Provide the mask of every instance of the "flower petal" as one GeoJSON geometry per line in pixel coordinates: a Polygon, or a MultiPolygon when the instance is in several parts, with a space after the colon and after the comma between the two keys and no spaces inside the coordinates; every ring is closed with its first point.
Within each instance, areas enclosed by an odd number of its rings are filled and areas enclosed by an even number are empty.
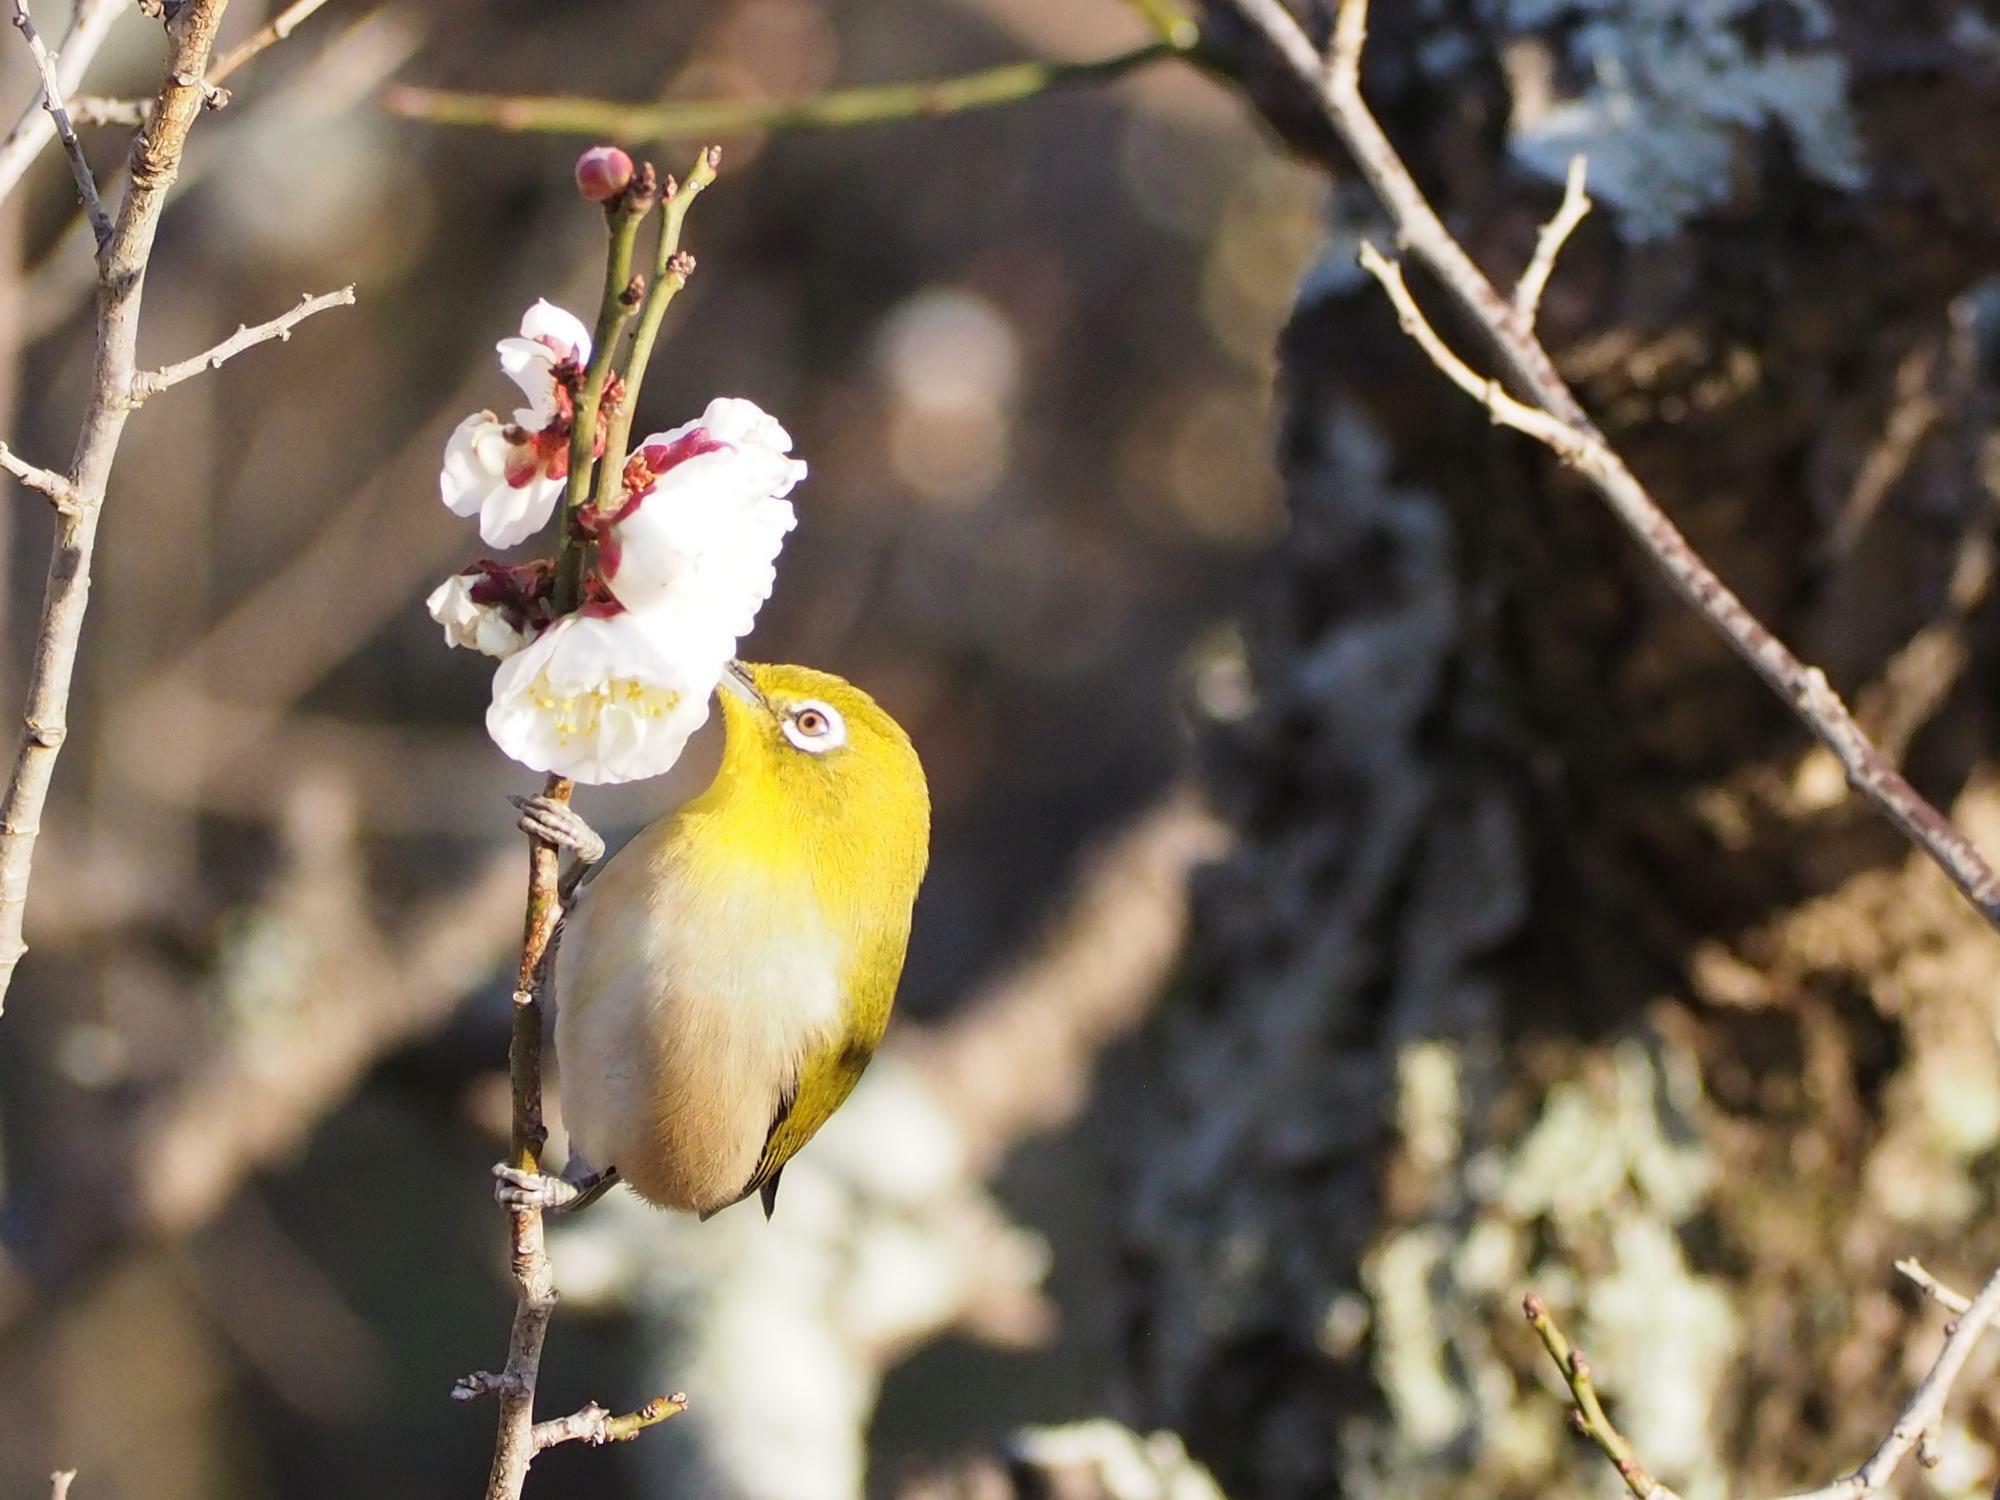
{"type": "Polygon", "coordinates": [[[542,340],[569,350],[580,364],[588,364],[592,343],[590,332],[576,316],[544,299],[540,299],[524,313],[519,332],[523,339],[542,340]]]}
{"type": "Polygon", "coordinates": [[[589,784],[613,784],[662,774],[678,760],[690,735],[707,719],[709,699],[729,654],[727,639],[663,616],[649,621],[628,613],[606,618],[581,614],[564,617],[498,668],[486,721],[489,734],[505,753],[534,770],[565,775],[589,784]]]}
{"type": "Polygon", "coordinates": [[[707,429],[719,440],[733,444],[757,447],[778,453],[788,453],[793,445],[790,436],[776,420],[750,400],[738,397],[719,397],[711,400],[698,425],[707,429]]]}
{"type": "Polygon", "coordinates": [[[503,482],[488,494],[480,509],[479,529],[482,539],[488,546],[503,549],[518,545],[540,531],[553,513],[564,491],[565,481],[539,474],[520,485],[503,482]]]}
{"type": "Polygon", "coordinates": [[[631,610],[649,610],[673,601],[702,614],[737,638],[751,630],[757,609],[769,596],[775,580],[774,562],[785,537],[796,524],[796,513],[785,497],[806,473],[806,464],[789,456],[789,437],[776,421],[746,399],[721,397],[710,404],[702,420],[647,439],[639,448],[656,455],[691,450],[666,468],[615,528],[617,566],[606,580],[614,595],[631,610]],[[725,445],[704,450],[687,440],[697,435],[725,445]]]}
{"type": "Polygon", "coordinates": [[[496,346],[502,370],[518,386],[529,405],[516,413],[516,420],[530,431],[540,431],[554,419],[557,413],[554,370],[557,360],[555,354],[543,344],[525,338],[509,337],[499,341],[496,346]]]}
{"type": "Polygon", "coordinates": [[[508,447],[503,426],[491,412],[479,412],[466,417],[455,429],[448,440],[440,473],[440,492],[443,503],[456,514],[466,517],[477,512],[495,483],[503,482],[508,447]]]}
{"type": "Polygon", "coordinates": [[[481,604],[472,599],[472,586],[479,581],[479,574],[459,574],[446,579],[426,600],[429,613],[442,626],[448,646],[471,649],[504,660],[527,644],[529,637],[509,621],[504,611],[494,606],[481,604]]]}

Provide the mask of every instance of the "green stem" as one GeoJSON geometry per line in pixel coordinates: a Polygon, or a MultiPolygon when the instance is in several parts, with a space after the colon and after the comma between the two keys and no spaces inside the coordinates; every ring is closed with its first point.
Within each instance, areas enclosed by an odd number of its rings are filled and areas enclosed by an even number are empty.
{"type": "MultiPolygon", "coordinates": [[[[1063,87],[1111,79],[1156,61],[1191,53],[1198,39],[1191,29],[1176,27],[1161,41],[1104,58],[1072,63],[1033,61],[1005,65],[949,78],[832,90],[797,100],[716,100],[638,105],[576,96],[526,96],[468,93],[401,86],[385,91],[383,102],[392,112],[436,123],[633,140],[687,139],[769,129],[817,130],[948,115],[1021,101],[1063,87]]],[[[1134,0],[1150,12],[1165,0],[1134,0]]]]}
{"type": "Polygon", "coordinates": [[[1177,0],[1128,0],[1128,4],[1153,26],[1164,40],[1179,50],[1191,50],[1199,39],[1199,29],[1195,20],[1177,0]]]}
{"type": "Polygon", "coordinates": [[[639,394],[657,335],[669,305],[686,283],[693,266],[692,258],[679,254],[683,222],[695,198],[715,180],[720,160],[720,148],[711,146],[702,151],[685,179],[668,199],[663,211],[654,277],[637,321],[624,373],[625,395],[612,419],[596,486],[596,501],[600,508],[612,508],[622,473],[639,394]]]}
{"type": "Polygon", "coordinates": [[[687,1398],[683,1393],[677,1392],[669,1396],[657,1397],[635,1412],[610,1418],[605,1422],[606,1441],[629,1442],[645,1429],[687,1409],[687,1398]]]}
{"type": "Polygon", "coordinates": [[[1657,1482],[1639,1461],[1627,1438],[1612,1424],[1595,1388],[1593,1372],[1585,1355],[1571,1344],[1540,1297],[1530,1292],[1523,1300],[1524,1315],[1561,1373],[1573,1396],[1572,1426],[1582,1436],[1593,1442],[1615,1467],[1635,1500],[1675,1500],[1671,1492],[1657,1482]]]}
{"type": "Polygon", "coordinates": [[[570,524],[570,517],[590,495],[598,414],[605,385],[615,362],[617,337],[633,311],[631,266],[638,228],[655,202],[655,192],[642,190],[638,179],[617,202],[609,214],[610,237],[604,286],[593,335],[592,353],[574,406],[563,522],[559,529],[557,590],[554,605],[558,616],[572,611],[580,600],[584,547],[570,524]]]}

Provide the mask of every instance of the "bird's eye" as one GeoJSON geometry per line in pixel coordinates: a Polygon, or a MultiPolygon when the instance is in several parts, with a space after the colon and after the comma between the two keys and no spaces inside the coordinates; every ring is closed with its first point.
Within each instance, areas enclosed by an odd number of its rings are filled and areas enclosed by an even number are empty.
{"type": "Polygon", "coordinates": [[[844,722],[837,710],[816,700],[795,705],[786,716],[783,725],[785,735],[793,746],[811,754],[822,754],[843,745],[846,737],[844,722]]]}

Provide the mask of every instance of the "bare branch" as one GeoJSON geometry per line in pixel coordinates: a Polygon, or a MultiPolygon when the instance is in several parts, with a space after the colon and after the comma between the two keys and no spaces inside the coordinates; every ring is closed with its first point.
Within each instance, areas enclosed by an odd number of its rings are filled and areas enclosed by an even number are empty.
{"type": "MultiPolygon", "coordinates": [[[[1807,665],[1765,627],[1695,551],[1589,417],[1543,347],[1439,218],[1361,97],[1359,66],[1367,19],[1367,0],[1341,0],[1330,58],[1325,61],[1282,0],[1214,0],[1264,40],[1338,136],[1393,224],[1398,243],[1433,273],[1460,309],[1484,329],[1511,378],[1533,397],[1532,404],[1509,397],[1453,359],[1439,367],[1499,419],[1547,444],[1588,479],[1684,602],[1704,617],[1838,759],[1849,782],[1940,868],[1990,925],[2000,928],[2000,877],[1974,845],[1907,782],[1860,728],[1820,671],[1807,665]],[[1540,408],[1531,424],[1521,414],[1540,408]]],[[[1393,293],[1390,279],[1376,269],[1377,278],[1393,293]]],[[[1398,305],[1408,327],[1410,306],[1398,305]]],[[[1436,359],[1441,340],[1425,350],[1436,359]]]]}
{"type": "MultiPolygon", "coordinates": [[[[1932,1365],[1874,1453],[1855,1472],[1818,1489],[1787,1496],[1782,1500],[1862,1500],[1880,1491],[1906,1456],[1916,1449],[1921,1464],[1936,1466],[1943,1413],[1952,1388],[1978,1340],[2000,1312],[2000,1270],[1996,1270],[1947,1328],[1947,1337],[1932,1365]]],[[[1524,1300],[1524,1312],[1569,1385],[1574,1402],[1573,1425],[1614,1463],[1636,1500],[1679,1500],[1676,1495],[1650,1475],[1606,1415],[1595,1390],[1588,1361],[1568,1341],[1539,1297],[1531,1293],[1524,1300]]],[[[1912,1259],[1897,1263],[1897,1269],[1944,1302],[1965,1301],[1941,1286],[1912,1259]]]]}
{"type": "Polygon", "coordinates": [[[75,508],[59,515],[31,658],[22,732],[0,809],[0,1004],[25,948],[23,927],[35,845],[67,722],[68,704],[87,606],[96,532],[123,429],[130,415],[139,318],[147,269],[167,194],[176,179],[188,133],[204,105],[201,80],[227,0],[185,0],[172,29],[173,50],[149,118],[133,142],[128,183],[115,226],[97,254],[97,323],[89,395],[69,472],[75,508]]]}
{"type": "MultiPolygon", "coordinates": [[[[64,98],[77,90],[112,26],[127,7],[122,0],[81,0],[55,58],[60,93],[64,98]]],[[[4,200],[45,145],[55,137],[55,122],[38,93],[36,99],[28,106],[0,144],[0,200],[4,200]]]]}
{"type": "Polygon", "coordinates": [[[55,61],[42,41],[33,23],[27,0],[14,0],[13,24],[22,34],[39,72],[44,106],[68,158],[80,200],[93,229],[100,253],[111,239],[112,226],[102,206],[93,174],[65,107],[66,90],[57,72],[55,61]]]}
{"type": "Polygon", "coordinates": [[[1494,380],[1478,375],[1449,346],[1423,314],[1408,287],[1400,263],[1383,256],[1370,241],[1361,242],[1357,260],[1383,287],[1397,314],[1400,328],[1418,344],[1435,366],[1472,399],[1486,407],[1494,423],[1513,428],[1550,446],[1568,461],[1575,462],[1582,456],[1583,446],[1574,431],[1544,411],[1515,399],[1494,380]]]}
{"type": "Polygon", "coordinates": [[[67,107],[73,123],[82,128],[109,125],[136,127],[143,125],[149,116],[151,101],[74,94],[69,100],[67,107]]]}
{"type": "Polygon", "coordinates": [[[1583,1353],[1571,1345],[1539,1296],[1530,1292],[1523,1300],[1524,1313],[1563,1376],[1573,1397],[1572,1423],[1579,1434],[1594,1443],[1615,1466],[1635,1500],[1680,1500],[1676,1494],[1650,1475],[1637,1458],[1629,1442],[1610,1421],[1595,1390],[1592,1369],[1583,1353]]]}
{"type": "Polygon", "coordinates": [[[1895,1269],[1924,1293],[1954,1314],[1963,1314],[1970,1310],[1973,1301],[1939,1281],[1914,1256],[1895,1262],[1895,1269]]]}
{"type": "Polygon", "coordinates": [[[1947,1338],[1933,1364],[1877,1449],[1856,1472],[1820,1489],[1791,1496],[1785,1500],[1858,1500],[1881,1489],[1905,1456],[1941,1424],[1942,1415],[1952,1387],[1978,1339],[2000,1311],[2000,1270],[1993,1272],[1964,1312],[1947,1325],[1947,1338]]]}
{"type": "MultiPolygon", "coordinates": [[[[224,80],[266,50],[289,37],[311,15],[326,4],[328,0],[298,0],[256,32],[216,59],[202,83],[206,99],[211,107],[220,108],[231,98],[230,91],[220,87],[224,80]]],[[[69,109],[74,122],[81,127],[116,124],[136,126],[143,124],[150,114],[151,100],[79,96],[70,98],[69,109]]]]}
{"type": "Polygon", "coordinates": [[[332,307],[353,305],[356,296],[352,284],[327,294],[305,296],[299,304],[282,315],[255,326],[240,326],[235,334],[202,353],[156,370],[135,375],[130,389],[134,406],[193,376],[217,368],[231,358],[249,348],[271,340],[288,341],[293,327],[312,315],[332,307]]]}
{"type": "Polygon", "coordinates": [[[1542,297],[1563,245],[1593,206],[1586,190],[1587,157],[1579,153],[1572,157],[1567,173],[1563,197],[1556,213],[1539,231],[1534,252],[1514,291],[1513,309],[1521,331],[1531,333],[1535,326],[1542,297]]]}
{"type": "Polygon", "coordinates": [[[75,510],[74,491],[68,480],[55,472],[32,464],[21,458],[4,443],[0,443],[0,468],[13,475],[24,485],[45,495],[60,512],[75,510]]]}
{"type": "Polygon", "coordinates": [[[672,1395],[657,1397],[635,1412],[615,1417],[594,1401],[568,1416],[535,1424],[532,1435],[536,1453],[566,1442],[580,1441],[599,1446],[612,1442],[630,1441],[645,1429],[684,1411],[688,1405],[685,1394],[677,1392],[672,1395]]]}
{"type": "Polygon", "coordinates": [[[328,0],[294,0],[294,2],[263,27],[216,59],[206,75],[206,81],[211,85],[219,85],[241,67],[270,47],[286,39],[302,23],[325,4],[328,0]]]}

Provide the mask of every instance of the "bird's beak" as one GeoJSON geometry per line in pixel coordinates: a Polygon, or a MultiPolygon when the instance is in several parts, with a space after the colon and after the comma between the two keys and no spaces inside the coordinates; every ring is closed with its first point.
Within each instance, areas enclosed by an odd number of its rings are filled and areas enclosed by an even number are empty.
{"type": "Polygon", "coordinates": [[[768,704],[745,665],[738,660],[731,660],[726,664],[720,683],[723,688],[733,693],[741,700],[760,709],[768,709],[768,704]]]}

